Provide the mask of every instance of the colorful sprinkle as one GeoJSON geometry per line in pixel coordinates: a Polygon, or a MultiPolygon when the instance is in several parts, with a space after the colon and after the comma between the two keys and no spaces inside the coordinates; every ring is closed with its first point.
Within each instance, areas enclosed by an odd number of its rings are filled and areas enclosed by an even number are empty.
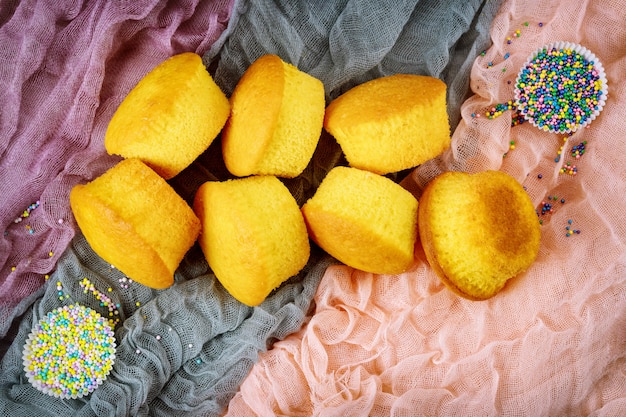
{"type": "Polygon", "coordinates": [[[580,158],[585,152],[586,147],[587,143],[588,142],[584,141],[573,147],[571,152],[571,156],[577,159],[581,159],[580,158]]]}
{"type": "MultiPolygon", "coordinates": [[[[509,143],[509,150],[514,150],[515,148],[515,141],[511,140],[509,143]]],[[[503,158],[507,156],[508,152],[506,152],[503,154],[503,158]]]]}
{"type": "Polygon", "coordinates": [[[568,225],[568,226],[565,227],[566,231],[566,237],[568,237],[574,234],[579,234],[581,233],[580,230],[570,227],[573,223],[573,221],[571,219],[567,221],[568,225]]]}
{"type": "Polygon", "coordinates": [[[60,301],[64,301],[64,300],[69,298],[70,297],[69,295],[64,293],[63,288],[61,281],[58,281],[56,286],[58,298],[60,301]]]}
{"type": "Polygon", "coordinates": [[[23,211],[21,215],[14,220],[14,223],[19,223],[25,218],[29,217],[31,212],[36,209],[40,205],[40,201],[36,201],[36,202],[31,204],[23,211]]]}
{"type": "Polygon", "coordinates": [[[589,61],[582,55],[571,48],[550,47],[542,49],[521,71],[516,82],[516,88],[517,106],[524,116],[543,131],[564,132],[574,131],[579,127],[588,124],[601,108],[604,92],[603,81],[593,61],[589,61]]]}
{"type": "MultiPolygon", "coordinates": [[[[525,122],[525,118],[518,110],[513,101],[509,101],[505,103],[501,103],[497,104],[489,109],[485,114],[487,118],[491,120],[496,118],[502,115],[506,111],[510,110],[514,112],[511,121],[511,125],[512,127],[516,126],[525,122]]],[[[476,117],[479,117],[479,114],[476,114],[476,117]]]]}
{"type": "MultiPolygon", "coordinates": [[[[120,322],[119,314],[119,304],[114,303],[110,297],[96,289],[89,279],[85,277],[79,283],[85,294],[91,292],[94,297],[99,301],[100,307],[104,307],[108,309],[109,324],[113,327],[120,322]]],[[[108,287],[107,291],[111,290],[113,289],[108,287]]]]}
{"type": "Polygon", "coordinates": [[[133,280],[127,277],[121,277],[123,278],[119,278],[118,281],[120,288],[124,289],[128,289],[130,284],[132,284],[133,280]]]}
{"type": "Polygon", "coordinates": [[[552,204],[547,202],[543,201],[540,206],[541,207],[540,211],[540,215],[552,214],[553,212],[553,208],[552,204]]]}
{"type": "Polygon", "coordinates": [[[577,175],[578,171],[577,166],[572,164],[568,162],[559,170],[559,173],[564,174],[572,175],[573,176],[577,175]]]}
{"type": "Polygon", "coordinates": [[[113,365],[116,345],[113,332],[104,318],[90,308],[78,305],[72,305],[57,308],[39,321],[29,336],[24,349],[23,356],[24,369],[31,385],[49,395],[62,398],[78,398],[89,394],[106,379],[113,365]]]}
{"type": "Polygon", "coordinates": [[[504,103],[498,104],[493,107],[487,112],[485,114],[489,119],[493,119],[498,117],[508,110],[512,110],[515,108],[513,102],[511,101],[506,102],[508,103],[504,103]]]}
{"type": "MultiPolygon", "coordinates": [[[[548,215],[554,213],[554,206],[552,202],[556,202],[559,201],[559,197],[555,195],[553,196],[547,196],[547,201],[542,201],[539,207],[536,211],[538,216],[543,216],[548,215]]],[[[561,198],[559,203],[564,204],[565,203],[565,199],[561,198]]],[[[542,223],[542,221],[539,222],[542,223]]]]}
{"type": "MultiPolygon", "coordinates": [[[[563,150],[564,145],[561,145],[557,153],[557,156],[554,161],[558,163],[560,161],[563,150]]],[[[563,138],[563,141],[564,143],[567,142],[568,138],[567,136],[563,138]]],[[[571,132],[570,135],[571,137],[571,132]]]]}

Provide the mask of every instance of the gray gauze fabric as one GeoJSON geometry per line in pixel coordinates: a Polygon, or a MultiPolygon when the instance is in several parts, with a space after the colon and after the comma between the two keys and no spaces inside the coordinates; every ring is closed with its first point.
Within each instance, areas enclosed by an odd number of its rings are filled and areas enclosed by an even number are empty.
{"type": "MultiPolygon", "coordinates": [[[[0,415],[23,416],[177,416],[215,416],[221,414],[257,359],[259,353],[301,327],[312,310],[312,300],[323,271],[335,261],[315,248],[306,268],[271,294],[263,304],[254,308],[243,306],[226,293],[209,269],[197,245],[188,253],[176,274],[176,284],[167,290],[156,291],[135,283],[124,289],[119,283],[124,276],[98,257],[79,233],[61,259],[55,272],[22,318],[14,340],[2,361],[0,372],[0,415]],[[74,400],[60,400],[41,393],[29,384],[22,369],[21,359],[24,342],[35,323],[48,312],[59,306],[78,302],[107,315],[108,311],[93,294],[79,286],[84,277],[118,304],[120,323],[116,324],[117,356],[113,370],[104,383],[89,396],[74,400]]],[[[488,29],[499,5],[499,1],[418,1],[372,2],[365,0],[331,1],[238,1],[230,32],[221,49],[211,49],[204,57],[205,63],[215,74],[215,80],[229,96],[246,68],[257,58],[266,53],[274,53],[324,82],[328,100],[369,79],[400,72],[431,75],[443,79],[448,86],[448,102],[451,128],[459,122],[458,108],[468,94],[469,70],[474,59],[488,44],[488,29]]],[[[324,134],[310,165],[300,177],[285,182],[301,205],[311,195],[325,174],[332,166],[343,163],[341,153],[333,139],[324,134]]],[[[187,201],[191,201],[198,186],[204,181],[231,178],[223,166],[217,141],[187,170],[169,182],[187,201]]]]}
{"type": "MultiPolygon", "coordinates": [[[[391,1],[339,0],[330,2],[306,0],[302,1],[278,1],[238,2],[235,17],[239,20],[220,53],[215,79],[227,94],[231,94],[240,77],[250,64],[263,54],[272,53],[324,82],[328,100],[332,99],[356,85],[378,77],[400,73],[428,75],[442,79],[448,86],[448,105],[451,128],[455,127],[460,119],[458,109],[469,93],[468,85],[471,65],[478,54],[489,45],[488,33],[492,20],[502,1],[454,0],[391,1]]],[[[216,51],[209,51],[204,58],[207,65],[211,65],[216,58],[216,51]]]]}
{"type": "Polygon", "coordinates": [[[56,272],[51,276],[45,293],[23,317],[16,338],[3,360],[0,381],[0,416],[132,416],[219,415],[255,362],[259,352],[267,349],[272,342],[298,330],[302,324],[320,278],[331,259],[317,251],[303,272],[284,284],[258,307],[247,307],[230,296],[210,272],[197,245],[191,249],[176,275],[176,284],[166,290],[153,290],[133,282],[124,289],[120,285],[125,276],[96,255],[82,236],[78,235],[60,259],[56,272]],[[114,368],[102,386],[88,397],[74,400],[60,400],[39,392],[29,384],[23,373],[21,360],[23,344],[34,323],[58,306],[79,303],[93,308],[107,318],[108,311],[90,290],[86,292],[80,282],[85,278],[118,305],[120,321],[116,326],[115,336],[118,344],[114,368]]]}

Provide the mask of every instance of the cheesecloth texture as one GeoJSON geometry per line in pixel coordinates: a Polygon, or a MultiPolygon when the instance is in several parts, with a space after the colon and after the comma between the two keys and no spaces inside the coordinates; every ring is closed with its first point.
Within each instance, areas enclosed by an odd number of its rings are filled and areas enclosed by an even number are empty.
{"type": "MultiPolygon", "coordinates": [[[[233,2],[169,3],[162,2],[47,4],[43,2],[25,2],[4,8],[1,35],[15,50],[3,51],[3,103],[7,103],[4,124],[9,140],[3,142],[2,177],[4,235],[2,297],[3,355],[0,367],[0,416],[216,416],[222,412],[262,350],[300,328],[309,311],[313,294],[331,258],[314,248],[308,265],[254,309],[235,301],[217,282],[197,245],[190,250],[175,276],[176,285],[158,292],[133,282],[94,253],[74,223],[67,198],[72,185],[93,179],[120,159],[107,156],[102,143],[106,126],[117,106],[139,79],[156,65],[175,53],[192,50],[200,54],[220,47],[230,29],[233,2]],[[116,355],[114,367],[102,385],[87,397],[65,401],[42,393],[30,385],[23,370],[22,353],[28,335],[39,320],[57,307],[76,303],[87,306],[115,321],[116,355]]],[[[216,145],[170,182],[185,200],[191,202],[198,186],[205,181],[223,179],[227,176],[216,145]]],[[[325,168],[311,165],[310,172],[325,168]]]]}
{"type": "MultiPolygon", "coordinates": [[[[4,3],[0,35],[10,46],[2,51],[2,102],[13,104],[3,113],[2,174],[3,211],[2,270],[2,361],[0,371],[0,414],[16,416],[47,415],[119,416],[130,415],[220,415],[262,352],[300,328],[310,317],[310,303],[326,268],[336,262],[315,248],[307,267],[272,294],[259,308],[248,308],[234,301],[216,281],[196,245],[187,255],[176,275],[176,284],[167,290],[155,291],[131,282],[96,256],[75,226],[68,203],[69,190],[75,184],[93,179],[119,160],[106,155],[101,142],[108,122],[122,99],[143,75],[168,56],[189,50],[204,54],[205,63],[228,95],[249,64],[263,53],[274,52],[325,82],[328,100],[364,80],[397,72],[413,72],[442,77],[448,82],[451,114],[456,116],[467,91],[471,60],[488,41],[487,31],[498,2],[411,2],[376,5],[364,1],[324,2],[238,2],[191,3],[121,2],[48,4],[44,2],[4,3]],[[74,400],[59,400],[41,393],[29,385],[22,369],[21,356],[25,340],[36,322],[55,307],[75,303],[90,306],[107,317],[113,304],[117,348],[115,366],[105,382],[89,396],[74,400]],[[112,299],[108,306],[102,304],[102,294],[112,299]],[[85,278],[94,289],[86,289],[85,278]]],[[[189,203],[201,182],[230,178],[219,155],[219,140],[170,183],[189,203]]],[[[311,164],[298,179],[284,180],[300,204],[304,202],[331,167],[343,161],[335,140],[324,134],[311,164]]]]}
{"type": "MultiPolygon", "coordinates": [[[[187,50],[201,54],[220,46],[228,32],[233,2],[64,2],[3,2],[0,8],[0,68],[1,136],[0,181],[2,236],[1,322],[3,353],[0,368],[0,416],[132,416],[219,415],[262,350],[300,328],[309,309],[313,293],[330,259],[315,250],[307,267],[257,308],[248,308],[235,301],[217,283],[197,246],[190,251],[176,275],[176,284],[166,291],[156,291],[129,281],[94,254],[74,224],[67,197],[72,185],[93,179],[119,160],[106,155],[103,145],[104,131],[116,107],[142,76],[167,57],[187,50]],[[88,397],[74,400],[60,400],[41,393],[31,386],[24,374],[21,356],[26,337],[38,320],[56,307],[75,303],[89,306],[107,317],[121,320],[114,326],[117,346],[115,366],[103,385],[88,397]],[[85,287],[85,278],[95,290],[85,287]],[[103,295],[112,301],[104,305],[103,295]]],[[[188,202],[200,182],[219,178],[221,166],[211,164],[213,152],[201,159],[171,182],[188,202]]]]}
{"type": "Polygon", "coordinates": [[[170,2],[153,0],[127,1],[71,1],[27,0],[0,2],[0,174],[0,283],[0,358],[6,350],[16,330],[10,328],[40,294],[45,276],[53,271],[58,260],[74,235],[75,227],[68,200],[69,191],[74,184],[91,180],[117,161],[105,154],[103,139],[108,122],[120,102],[141,77],[163,60],[176,53],[191,51],[203,54],[212,47],[218,48],[223,40],[232,9],[234,0],[170,2]]]}
{"type": "MultiPolygon", "coordinates": [[[[400,73],[428,75],[442,79],[447,85],[448,110],[450,124],[453,129],[460,119],[459,107],[468,96],[469,74],[474,57],[489,44],[488,34],[491,21],[502,1],[408,0],[389,2],[373,2],[365,0],[338,0],[330,2],[289,0],[290,1],[236,2],[232,19],[234,28],[220,50],[212,49],[204,55],[205,66],[215,69],[214,79],[227,95],[231,94],[243,73],[258,57],[269,53],[279,55],[283,60],[324,82],[327,103],[354,86],[375,78],[400,73]]],[[[346,162],[336,141],[323,130],[319,145],[307,169],[298,177],[285,181],[298,202],[302,204],[310,197],[325,174],[331,167],[346,162]]],[[[409,172],[388,174],[397,181],[409,172]]]]}
{"type": "MultiPolygon", "coordinates": [[[[626,12],[624,1],[534,1],[506,0],[489,26],[491,46],[471,59],[470,96],[459,108],[460,121],[454,130],[450,150],[415,169],[401,183],[418,197],[427,183],[444,170],[475,172],[491,169],[506,171],[526,187],[542,222],[542,239],[539,257],[529,270],[509,282],[502,292],[487,301],[475,302],[460,298],[445,288],[428,265],[420,247],[412,270],[400,275],[372,275],[339,264],[328,268],[315,295],[316,311],[304,328],[276,344],[260,358],[229,405],[228,416],[458,416],[626,416],[626,223],[624,216],[626,171],[623,109],[626,104],[626,12]],[[533,51],[555,41],[575,42],[591,50],[604,66],[608,82],[608,99],[597,120],[570,136],[544,132],[527,123],[513,125],[516,113],[510,109],[491,119],[485,113],[513,99],[516,74],[533,51]],[[572,148],[586,141],[586,152],[578,159],[571,155],[572,148]],[[578,168],[575,176],[566,168],[568,163],[578,168]],[[553,211],[541,214],[547,203],[553,211]]],[[[420,54],[420,43],[414,42],[415,54],[405,56],[407,62],[420,54]]]]}
{"type": "Polygon", "coordinates": [[[176,274],[176,284],[166,290],[155,291],[135,283],[121,289],[120,282],[126,277],[95,254],[79,233],[60,259],[47,291],[25,314],[20,323],[17,336],[3,359],[0,381],[0,416],[219,416],[257,358],[258,352],[266,350],[274,340],[282,339],[301,327],[318,283],[330,259],[317,252],[303,272],[284,284],[258,307],[247,307],[230,296],[215,278],[205,262],[201,262],[202,255],[198,246],[193,247],[176,274]],[[107,307],[101,305],[103,293],[117,305],[112,317],[121,319],[114,330],[117,345],[114,367],[102,385],[89,396],[74,400],[61,400],[39,392],[25,379],[21,358],[24,343],[34,323],[59,306],[77,303],[94,308],[105,317],[109,317],[107,307]],[[88,280],[99,293],[85,289],[84,279],[88,280]]]}

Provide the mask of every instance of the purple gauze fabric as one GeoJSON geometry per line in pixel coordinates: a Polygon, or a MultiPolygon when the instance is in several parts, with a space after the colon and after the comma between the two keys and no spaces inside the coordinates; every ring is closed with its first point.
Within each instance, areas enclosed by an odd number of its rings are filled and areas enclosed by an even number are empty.
{"type": "Polygon", "coordinates": [[[27,0],[0,2],[0,166],[0,228],[3,232],[0,245],[0,359],[11,339],[11,326],[39,294],[42,285],[75,233],[76,227],[70,211],[68,196],[73,185],[93,179],[111,166],[117,160],[107,155],[103,145],[103,139],[107,124],[118,105],[140,78],[161,61],[176,53],[192,51],[202,55],[222,43],[233,8],[234,0],[167,2],[154,0],[124,1],[83,1],[27,0]]]}

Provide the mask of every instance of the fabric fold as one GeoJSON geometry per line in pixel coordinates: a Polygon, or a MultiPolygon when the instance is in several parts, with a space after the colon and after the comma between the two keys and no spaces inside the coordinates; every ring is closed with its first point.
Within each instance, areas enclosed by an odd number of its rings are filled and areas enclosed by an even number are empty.
{"type": "Polygon", "coordinates": [[[178,273],[176,285],[164,290],[152,290],[135,283],[127,285],[126,277],[94,253],[83,236],[78,234],[61,258],[56,271],[49,279],[44,296],[34,304],[20,324],[20,330],[3,361],[0,382],[1,401],[0,412],[15,416],[46,415],[116,416],[137,415],[219,415],[257,359],[259,353],[268,349],[273,343],[298,330],[308,314],[312,297],[325,268],[333,261],[318,250],[301,274],[291,279],[273,293],[259,307],[247,307],[230,296],[218,282],[195,247],[188,256],[192,259],[184,266],[193,279],[184,279],[178,273]],[[23,380],[21,356],[25,340],[33,325],[43,316],[58,306],[73,303],[89,306],[114,322],[117,345],[115,363],[111,373],[102,385],[88,398],[61,401],[40,392],[23,380]],[[59,404],[47,409],[45,403],[59,404]]]}
{"type": "Polygon", "coordinates": [[[615,3],[570,3],[554,0],[533,9],[524,1],[506,0],[492,19],[483,19],[490,3],[474,8],[482,14],[473,18],[472,29],[453,43],[449,57],[456,63],[442,72],[446,78],[458,67],[457,80],[446,79],[449,86],[467,76],[468,97],[451,93],[450,100],[458,99],[459,122],[453,131],[451,148],[440,157],[419,166],[400,182],[418,197],[426,184],[444,171],[478,172],[490,169],[508,172],[524,186],[537,210],[542,236],[538,259],[526,272],[510,280],[502,292],[484,303],[462,299],[447,289],[428,265],[422,250],[417,247],[415,264],[409,272],[396,276],[364,274],[349,267],[328,267],[316,295],[316,313],[302,330],[275,344],[273,349],[263,354],[231,402],[226,415],[367,415],[371,416],[526,415],[610,416],[624,414],[626,383],[626,260],[623,249],[626,236],[622,219],[614,209],[622,203],[624,143],[616,133],[623,125],[620,109],[624,106],[624,46],[615,42],[623,33],[624,10],[615,3]],[[519,68],[534,50],[557,40],[579,43],[592,51],[604,65],[609,85],[609,97],[598,119],[571,136],[547,133],[519,120],[515,108],[508,108],[519,68]],[[584,141],[586,152],[577,158],[572,149],[584,141]],[[562,168],[575,163],[576,175],[562,168]],[[467,56],[468,61],[456,61],[457,56],[467,56]]]}
{"type": "Polygon", "coordinates": [[[117,159],[106,156],[103,139],[107,124],[120,102],[141,77],[163,60],[178,52],[191,51],[203,54],[225,32],[234,1],[192,2],[180,6],[156,1],[130,2],[83,2],[61,3],[44,0],[31,0],[0,6],[0,89],[0,138],[0,229],[4,232],[0,241],[0,335],[3,339],[0,355],[8,348],[6,336],[13,321],[26,312],[20,302],[42,286],[76,231],[68,200],[69,191],[75,183],[89,181],[113,165],[117,159]]]}

